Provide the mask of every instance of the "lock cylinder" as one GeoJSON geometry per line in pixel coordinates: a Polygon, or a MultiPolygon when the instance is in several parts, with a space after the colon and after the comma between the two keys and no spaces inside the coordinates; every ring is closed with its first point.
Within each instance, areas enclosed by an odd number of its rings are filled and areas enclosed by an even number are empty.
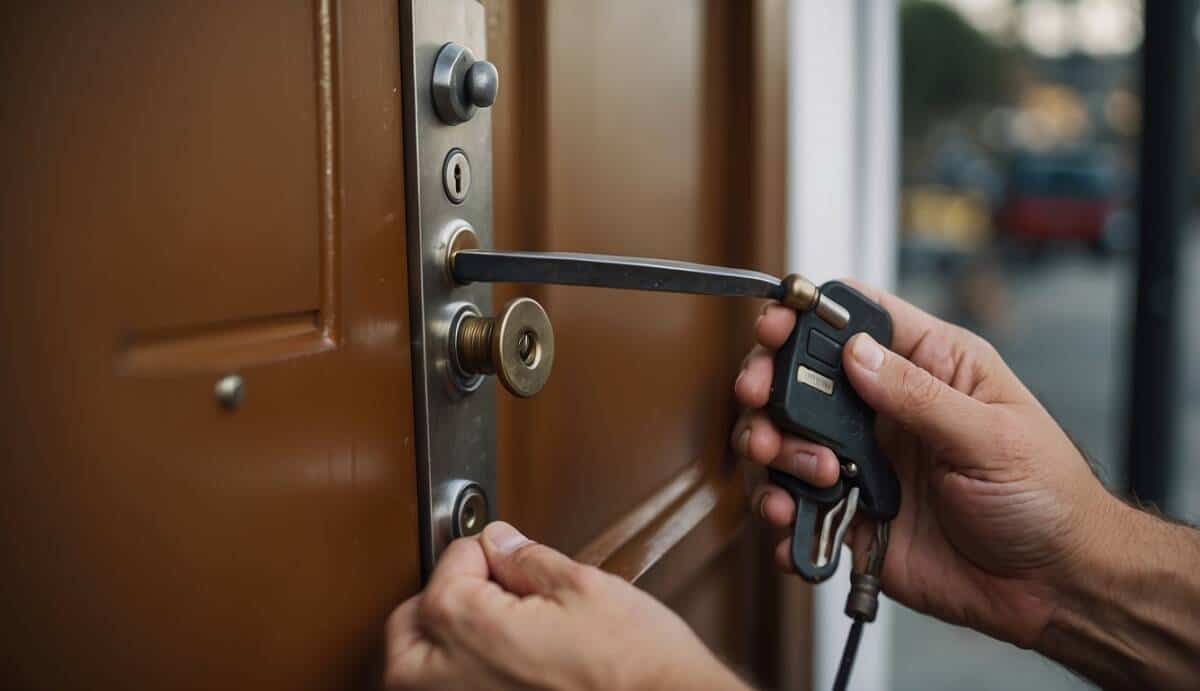
{"type": "Polygon", "coordinates": [[[496,318],[465,314],[453,336],[455,340],[453,351],[460,371],[467,375],[496,375],[504,387],[515,396],[526,398],[536,395],[544,386],[550,375],[554,358],[554,334],[549,318],[542,306],[533,299],[523,297],[510,301],[496,318]]]}

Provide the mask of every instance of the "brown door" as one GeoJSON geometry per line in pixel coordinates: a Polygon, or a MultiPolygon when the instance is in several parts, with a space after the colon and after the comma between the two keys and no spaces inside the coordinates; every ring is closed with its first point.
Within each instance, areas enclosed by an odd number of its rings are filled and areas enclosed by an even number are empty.
{"type": "Polygon", "coordinates": [[[408,326],[396,4],[301,2],[6,4],[0,23],[3,88],[0,253],[2,459],[0,463],[3,688],[321,688],[350,686],[369,675],[382,624],[394,604],[417,589],[419,579],[408,326]],[[213,387],[230,374],[242,377],[244,400],[230,411],[220,406],[213,387]]]}
{"type": "MultiPolygon", "coordinates": [[[[494,243],[497,248],[592,252],[670,258],[782,272],[783,262],[786,51],[786,2],[620,2],[500,0],[488,3],[489,55],[499,69],[503,88],[494,109],[494,243]]],[[[803,628],[780,615],[784,594],[754,530],[748,529],[745,481],[727,449],[734,414],[730,392],[760,304],[715,298],[570,287],[497,288],[496,306],[519,294],[542,301],[555,327],[555,369],[544,391],[528,402],[501,395],[498,470],[501,514],[537,538],[635,582],[679,610],[726,661],[757,683],[794,685],[807,677],[803,628]]]]}
{"type": "MultiPolygon", "coordinates": [[[[0,686],[8,688],[338,688],[371,686],[383,620],[393,606],[419,588],[420,556],[407,266],[400,18],[396,2],[142,3],[6,8],[0,18],[0,55],[4,77],[0,214],[0,276],[3,451],[0,466],[3,646],[0,686]]],[[[644,2],[487,1],[488,55],[501,71],[503,88],[494,110],[494,246],[636,254],[778,270],[783,266],[784,0],[644,2]]],[[[745,481],[727,454],[731,387],[757,305],[728,300],[570,288],[504,288],[495,290],[496,305],[519,293],[539,298],[552,318],[558,341],[555,371],[543,393],[527,402],[499,394],[498,514],[537,538],[634,581],[681,611],[724,658],[754,681],[774,685],[804,678],[803,620],[778,614],[786,599],[746,518],[745,481]]]]}

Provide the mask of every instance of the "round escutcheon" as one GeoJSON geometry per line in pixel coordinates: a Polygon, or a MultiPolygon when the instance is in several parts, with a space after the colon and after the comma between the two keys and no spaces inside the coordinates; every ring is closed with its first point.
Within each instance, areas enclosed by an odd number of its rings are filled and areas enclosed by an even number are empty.
{"type": "Polygon", "coordinates": [[[549,377],[552,369],[555,349],[553,329],[547,314],[540,304],[532,299],[522,297],[509,302],[497,320],[492,341],[492,359],[498,376],[505,387],[517,397],[530,397],[541,391],[549,377]]]}
{"type": "Polygon", "coordinates": [[[453,533],[455,538],[471,536],[480,533],[489,520],[489,508],[487,499],[479,485],[472,483],[463,489],[456,498],[452,520],[453,533]]]}

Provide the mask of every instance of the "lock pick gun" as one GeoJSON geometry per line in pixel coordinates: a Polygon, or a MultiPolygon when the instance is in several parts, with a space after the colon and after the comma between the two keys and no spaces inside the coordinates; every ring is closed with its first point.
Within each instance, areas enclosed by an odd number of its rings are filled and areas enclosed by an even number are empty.
{"type": "Polygon", "coordinates": [[[887,545],[889,522],[899,513],[900,487],[890,464],[879,450],[873,432],[875,413],[855,393],[841,368],[841,350],[850,337],[864,331],[881,343],[889,346],[893,330],[889,314],[878,305],[845,283],[833,281],[818,286],[796,273],[780,279],[761,272],[667,260],[578,253],[478,250],[476,238],[459,234],[450,243],[446,268],[460,285],[472,282],[575,285],[621,289],[774,299],[797,311],[797,325],[775,357],[774,375],[767,409],[772,420],[784,430],[830,447],[839,458],[842,473],[832,488],[816,488],[788,474],[770,468],[769,479],[787,491],[798,506],[789,554],[797,574],[813,584],[827,580],[837,568],[842,540],[856,512],[871,518],[876,527],[864,572],[854,574],[845,612],[855,620],[839,672],[840,687],[845,685],[861,633],[862,622],[875,619],[883,560],[887,545]]]}

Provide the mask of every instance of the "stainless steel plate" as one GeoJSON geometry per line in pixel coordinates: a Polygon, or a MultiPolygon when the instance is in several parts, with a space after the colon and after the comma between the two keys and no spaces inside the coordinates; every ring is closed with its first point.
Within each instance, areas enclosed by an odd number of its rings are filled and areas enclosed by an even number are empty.
{"type": "Polygon", "coordinates": [[[404,66],[406,189],[413,357],[414,401],[422,561],[426,577],[454,533],[451,520],[459,489],[472,482],[484,492],[489,513],[496,513],[495,430],[496,387],[490,380],[473,392],[465,393],[455,385],[455,373],[449,362],[448,332],[455,315],[465,303],[476,305],[485,315],[491,313],[491,290],[484,284],[457,286],[451,281],[443,261],[451,232],[466,225],[474,229],[484,247],[491,246],[492,174],[490,109],[480,108],[470,120],[457,125],[444,125],[433,109],[431,83],[435,59],[442,46],[452,41],[467,47],[479,59],[486,59],[485,12],[478,0],[401,0],[401,59],[404,66]],[[452,203],[444,190],[443,169],[448,153],[460,148],[470,162],[470,191],[460,204],[452,203]]]}

